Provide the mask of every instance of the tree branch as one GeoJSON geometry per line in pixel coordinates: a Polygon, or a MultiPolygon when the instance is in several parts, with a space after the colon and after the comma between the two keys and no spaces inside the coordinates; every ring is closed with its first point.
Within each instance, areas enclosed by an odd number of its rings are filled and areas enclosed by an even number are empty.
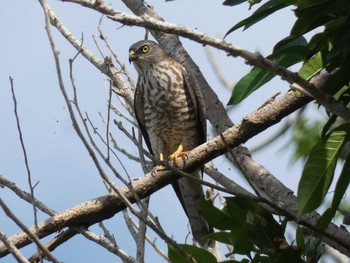
{"type": "MultiPolygon", "coordinates": [[[[245,59],[246,63],[271,72],[282,77],[281,78],[287,81],[291,84],[296,83],[305,91],[305,95],[311,95],[318,103],[326,108],[329,112],[333,113],[347,121],[350,121],[350,110],[343,104],[337,101],[331,96],[319,89],[311,83],[299,76],[297,73],[290,71],[276,62],[265,58],[261,54],[251,52],[243,49],[225,40],[211,36],[197,30],[191,29],[181,25],[165,22],[159,19],[159,17],[154,18],[154,11],[152,16],[145,12],[139,16],[130,15],[114,9],[106,5],[101,0],[97,4],[88,0],[64,0],[64,2],[69,2],[78,3],[82,5],[96,10],[104,14],[109,18],[125,25],[130,25],[144,27],[148,29],[169,34],[173,34],[187,38],[202,44],[211,46],[224,51],[234,57],[240,57],[245,59]]],[[[124,3],[129,3],[134,1],[124,0],[124,3]]],[[[139,10],[143,7],[139,5],[137,9],[139,10]]]]}
{"type": "MultiPolygon", "coordinates": [[[[196,80],[203,92],[207,110],[207,116],[218,134],[222,132],[229,127],[233,125],[231,120],[229,119],[223,106],[204,78],[198,67],[183,48],[177,36],[169,34],[164,34],[163,32],[151,31],[154,36],[166,51],[170,55],[185,66],[187,70],[196,80]]],[[[253,161],[247,149],[242,146],[237,146],[234,151],[230,151],[230,155],[226,155],[234,163],[251,182],[257,185],[262,192],[277,204],[281,204],[287,208],[295,209],[295,199],[291,190],[287,188],[273,176],[263,167],[253,161]],[[269,179],[264,181],[262,178],[269,179]]],[[[152,8],[145,5],[143,1],[139,0],[122,0],[135,14],[152,16],[157,19],[161,19],[152,8]]],[[[95,6],[91,6],[92,2],[81,0],[72,2],[81,3],[97,10],[100,12],[112,15],[115,12],[112,7],[103,5],[103,1],[98,1],[95,6]]],[[[69,41],[74,41],[74,36],[72,40],[72,34],[67,34],[67,30],[63,32],[62,24],[54,24],[69,41]]],[[[299,107],[312,100],[305,97],[299,100],[299,107]]],[[[86,52],[86,58],[90,61],[91,57],[86,52]]],[[[290,108],[287,107],[286,115],[290,114],[290,108]]],[[[104,73],[110,76],[111,72],[104,70],[104,73]]],[[[340,249],[344,253],[349,253],[347,249],[340,249]]],[[[119,92],[126,91],[120,88],[119,92]]],[[[285,104],[281,107],[284,107],[289,104],[285,104]]],[[[341,235],[336,238],[341,239],[341,235]]],[[[323,85],[315,85],[320,87],[323,85]]],[[[336,229],[335,233],[340,229],[336,229]]],[[[332,245],[337,247],[337,244],[332,245]]],[[[264,122],[264,120],[259,121],[264,122]]]]}
{"type": "MultiPolygon", "coordinates": [[[[233,148],[244,142],[274,124],[280,121],[284,116],[289,114],[294,110],[305,104],[309,99],[304,97],[299,97],[293,92],[289,92],[280,99],[261,108],[245,117],[240,123],[228,129],[219,136],[199,146],[192,151],[188,152],[188,156],[185,160],[178,158],[176,163],[177,167],[185,171],[190,171],[213,159],[227,151],[227,146],[233,148]]],[[[122,210],[126,207],[124,200],[119,195],[111,194],[112,195],[103,196],[78,205],[62,213],[55,215],[39,224],[39,237],[43,237],[60,230],[66,227],[79,226],[83,225],[87,227],[91,225],[111,217],[122,210]]],[[[286,215],[299,224],[304,225],[313,230],[319,232],[333,242],[331,245],[345,254],[350,255],[350,235],[345,229],[339,228],[332,224],[323,232],[313,226],[320,216],[315,212],[299,218],[296,214],[295,201],[292,191],[290,189],[287,195],[282,194],[282,199],[274,203],[286,211],[286,215]]],[[[132,192],[129,187],[120,188],[121,195],[128,199],[131,203],[135,202],[134,190],[139,198],[145,198],[178,178],[180,176],[168,171],[162,171],[155,174],[151,172],[140,178],[132,183],[132,192]]],[[[9,241],[19,248],[29,244],[31,241],[25,233],[19,233],[9,238],[9,241]]],[[[267,182],[262,182],[268,193],[272,191],[275,185],[271,185],[271,181],[268,175],[264,174],[260,179],[267,182]]],[[[0,257],[6,255],[8,252],[4,246],[0,244],[0,257]]]]}

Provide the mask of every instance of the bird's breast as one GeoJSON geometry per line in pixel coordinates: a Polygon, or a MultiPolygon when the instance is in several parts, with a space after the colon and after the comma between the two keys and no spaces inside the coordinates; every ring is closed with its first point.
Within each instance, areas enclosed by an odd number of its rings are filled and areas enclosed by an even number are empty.
{"type": "Polygon", "coordinates": [[[196,130],[196,118],[193,104],[186,88],[181,69],[175,66],[162,66],[156,68],[149,72],[145,73],[139,83],[143,90],[144,102],[144,114],[146,127],[151,138],[152,137],[161,137],[164,141],[176,138],[178,138],[177,141],[181,142],[184,137],[192,133],[196,130]]]}

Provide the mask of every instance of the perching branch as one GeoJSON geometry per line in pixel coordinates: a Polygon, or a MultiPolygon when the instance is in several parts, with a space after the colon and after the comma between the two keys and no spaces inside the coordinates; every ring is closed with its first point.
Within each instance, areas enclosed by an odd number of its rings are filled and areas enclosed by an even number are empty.
{"type": "MultiPolygon", "coordinates": [[[[219,134],[233,124],[227,116],[225,110],[215,94],[203,77],[200,71],[184,49],[176,36],[153,31],[154,36],[158,41],[166,50],[170,54],[177,60],[181,62],[185,66],[189,73],[194,76],[202,88],[207,108],[207,116],[219,134]]],[[[229,159],[235,163],[236,165],[248,179],[258,186],[259,190],[263,191],[268,197],[276,203],[284,205],[288,209],[295,209],[295,198],[292,194],[292,191],[287,188],[282,184],[263,167],[253,161],[249,153],[246,148],[239,146],[234,151],[230,151],[230,154],[229,159]],[[269,183],[266,185],[265,181],[269,183]],[[233,155],[233,159],[230,158],[233,155]]],[[[124,3],[134,12],[138,15],[148,14],[160,19],[154,10],[144,5],[143,1],[137,0],[123,0],[124,3]]],[[[94,7],[100,12],[101,6],[109,12],[114,10],[110,7],[103,6],[102,1],[98,1],[94,7]]],[[[310,101],[310,98],[301,98],[299,107],[310,101]]],[[[64,36],[67,37],[67,29],[65,32],[59,24],[55,24],[64,36]]],[[[74,36],[70,33],[67,41],[74,41],[74,36]]],[[[72,1],[75,2],[90,4],[89,2],[83,1],[72,1]]],[[[288,116],[290,108],[288,107],[286,115],[288,116]]],[[[90,60],[90,57],[86,56],[90,60]]],[[[318,85],[320,88],[322,85],[318,85]]],[[[259,121],[264,122],[264,120],[259,121]]]]}
{"type": "MultiPolygon", "coordinates": [[[[185,171],[190,171],[226,152],[228,146],[232,148],[248,140],[253,136],[266,129],[280,120],[291,111],[296,109],[304,99],[291,92],[289,92],[282,98],[248,115],[238,124],[228,129],[219,136],[200,146],[189,152],[186,160],[178,159],[176,163],[179,168],[185,171]],[[221,139],[224,138],[225,142],[221,139]]],[[[109,218],[126,207],[125,203],[121,197],[114,194],[110,194],[78,205],[66,211],[39,223],[39,237],[44,237],[65,227],[75,226],[76,224],[88,226],[109,218]]],[[[302,217],[297,217],[295,207],[289,207],[291,202],[295,202],[295,198],[290,190],[289,196],[283,196],[283,199],[275,203],[285,211],[286,216],[298,223],[320,233],[333,242],[331,245],[345,254],[350,255],[350,235],[345,229],[339,228],[332,224],[323,232],[315,227],[315,223],[319,216],[317,213],[311,213],[302,217]]],[[[156,177],[153,173],[149,173],[132,183],[132,187],[139,198],[143,198],[152,194],[173,181],[177,179],[177,176],[167,170],[163,172],[157,172],[156,177]]],[[[31,242],[24,232],[9,238],[9,240],[19,248],[31,242]]],[[[135,202],[135,196],[129,187],[125,187],[120,190],[123,196],[131,202],[135,202]]],[[[9,252],[2,246],[0,246],[0,257],[5,255],[9,252]]],[[[271,184],[270,178],[265,177],[267,184],[271,184]]],[[[268,185],[267,188],[274,188],[274,185],[268,185]]]]}

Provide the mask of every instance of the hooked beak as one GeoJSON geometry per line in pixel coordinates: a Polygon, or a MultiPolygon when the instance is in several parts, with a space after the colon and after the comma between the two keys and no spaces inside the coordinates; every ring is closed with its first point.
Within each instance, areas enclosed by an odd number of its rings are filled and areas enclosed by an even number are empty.
{"type": "Polygon", "coordinates": [[[129,55],[129,63],[131,63],[133,61],[137,59],[137,56],[134,55],[136,54],[134,50],[130,50],[129,55]]]}

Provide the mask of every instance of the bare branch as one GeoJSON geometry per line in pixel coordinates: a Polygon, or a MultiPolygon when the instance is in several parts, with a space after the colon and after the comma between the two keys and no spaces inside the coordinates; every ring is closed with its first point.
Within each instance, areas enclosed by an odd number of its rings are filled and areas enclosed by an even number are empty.
{"type": "Polygon", "coordinates": [[[13,79],[9,76],[11,86],[11,90],[13,99],[14,107],[14,113],[16,120],[17,128],[19,135],[20,142],[22,150],[24,157],[25,165],[27,173],[27,178],[30,190],[31,197],[32,201],[33,209],[34,220],[34,224],[37,225],[38,222],[37,217],[37,211],[34,200],[34,187],[35,187],[32,182],[31,172],[30,171],[28,158],[25,146],[21,128],[20,123],[17,107],[17,100],[15,95],[13,79]]]}
{"type": "Polygon", "coordinates": [[[350,121],[350,110],[346,106],[301,77],[296,73],[288,70],[276,62],[263,57],[262,54],[250,52],[221,39],[210,36],[196,30],[192,30],[180,25],[167,23],[147,16],[141,17],[126,15],[128,14],[119,13],[108,17],[114,20],[127,25],[135,25],[145,27],[150,29],[178,35],[188,38],[202,44],[211,46],[225,51],[234,57],[238,56],[244,59],[247,64],[263,69],[280,76],[282,79],[287,81],[291,84],[295,83],[300,86],[300,90],[306,95],[310,95],[321,105],[325,107],[327,111],[333,113],[347,121],[350,121]]]}
{"type": "Polygon", "coordinates": [[[84,46],[82,44],[62,23],[56,15],[49,5],[47,5],[47,13],[50,19],[51,24],[58,29],[61,34],[67,39],[69,43],[79,51],[80,51],[82,55],[104,74],[108,75],[116,86],[118,93],[122,95],[125,100],[129,110],[129,112],[132,112],[133,104],[133,92],[127,84],[123,79],[120,72],[112,65],[108,59],[104,61],[99,60],[97,57],[84,46]]]}
{"type": "MultiPolygon", "coordinates": [[[[28,229],[25,225],[25,224],[20,221],[11,211],[3,201],[0,197],[0,205],[4,211],[7,216],[18,225],[31,240],[31,241],[35,243],[40,251],[50,260],[55,263],[60,263],[41,242],[39,238],[38,239],[39,231],[39,225],[34,226],[32,229],[28,229]]],[[[12,244],[12,241],[10,239],[6,239],[8,240],[7,244],[8,243],[12,244]]],[[[13,245],[17,246],[14,244],[13,244],[13,245]]]]}
{"type": "MultiPolygon", "coordinates": [[[[31,202],[33,210],[34,222],[35,227],[37,232],[38,217],[37,219],[37,209],[35,203],[34,191],[35,185],[33,185],[32,181],[31,170],[30,172],[29,162],[25,146],[21,128],[18,112],[17,107],[17,100],[15,94],[14,87],[13,78],[9,77],[10,81],[12,95],[14,106],[14,114],[16,119],[17,129],[17,130],[19,134],[19,138],[24,158],[25,165],[27,173],[27,179],[30,190],[30,194],[32,202],[31,202]]],[[[39,248],[38,249],[39,254],[41,254],[39,248]]]]}
{"type": "Polygon", "coordinates": [[[5,234],[1,230],[0,232],[0,241],[5,245],[8,250],[18,262],[23,263],[29,263],[29,262],[25,257],[8,239],[5,234]]]}
{"type": "MultiPolygon", "coordinates": [[[[259,184],[259,188],[263,190],[275,203],[284,207],[289,214],[288,215],[299,223],[307,225],[314,223],[316,212],[309,218],[301,218],[294,217],[295,205],[295,198],[290,190],[278,182],[266,169],[252,161],[251,157],[244,147],[238,147],[233,151],[231,151],[234,161],[239,168],[248,179],[259,184]],[[268,187],[262,179],[267,179],[270,185],[268,187]],[[254,175],[253,171],[257,171],[254,175]],[[282,192],[282,195],[278,195],[282,192]]],[[[193,75],[201,81],[205,95],[207,107],[209,109],[208,116],[214,127],[219,133],[232,126],[232,122],[227,117],[222,105],[218,100],[216,95],[212,96],[206,96],[206,94],[214,94],[201,75],[200,70],[199,72],[195,64],[190,72],[198,72],[193,75]],[[215,115],[220,117],[220,123],[215,119],[215,115]]],[[[252,133],[256,133],[261,132],[261,125],[272,125],[288,114],[311,100],[304,97],[295,99],[291,107],[289,103],[282,105],[287,107],[283,110],[277,109],[277,115],[282,114],[276,120],[276,116],[273,112],[270,118],[265,119],[258,115],[264,115],[265,108],[259,110],[259,114],[257,115],[251,115],[236,127],[242,128],[249,134],[250,132],[245,130],[246,127],[253,128],[252,133]]],[[[168,35],[159,33],[155,36],[163,46],[167,46],[168,50],[173,49],[171,53],[185,64],[186,68],[190,68],[193,64],[186,52],[182,49],[181,44],[177,45],[170,45],[169,40],[165,45],[165,39],[167,40],[168,35]]],[[[341,230],[331,225],[327,231],[326,236],[332,239],[340,239],[336,242],[346,246],[346,242],[343,241],[347,239],[348,234],[343,232],[345,238],[340,238],[341,230]]],[[[139,2],[139,5],[132,7],[140,13],[144,11],[147,7],[143,5],[143,1],[123,0],[130,4],[139,2]]],[[[208,159],[204,158],[198,162],[209,160],[220,154],[220,150],[208,159]]],[[[96,2],[96,8],[101,8],[102,2],[96,2]]],[[[294,96],[293,92],[282,99],[290,98],[294,96]]],[[[255,54],[257,59],[255,62],[259,62],[259,55],[255,54]]],[[[261,62],[269,62],[260,58],[261,62]]],[[[317,231],[311,224],[309,227],[317,231]]],[[[236,144],[229,144],[231,148],[236,144]]],[[[242,130],[235,131],[239,134],[242,130]]],[[[243,138],[240,142],[246,141],[243,138]]],[[[85,1],[75,1],[80,3],[85,1]]],[[[177,36],[172,36],[174,40],[177,36]]],[[[272,67],[277,65],[267,65],[272,67]]],[[[154,9],[152,11],[156,16],[154,9]]]]}
{"type": "MultiPolygon", "coordinates": [[[[56,248],[64,243],[79,233],[75,230],[76,229],[70,228],[67,230],[63,231],[56,236],[45,245],[46,248],[50,251],[52,251],[56,249],[56,248]]],[[[29,259],[29,260],[31,263],[35,263],[40,262],[41,257],[41,253],[36,252],[36,253],[32,255],[29,259]]]]}
{"type": "MultiPolygon", "coordinates": [[[[147,241],[155,250],[159,255],[167,261],[169,261],[168,257],[165,252],[160,249],[156,244],[155,241],[157,240],[151,240],[151,238],[146,234],[145,236],[147,241]]],[[[132,219],[134,218],[129,217],[131,222],[134,226],[135,228],[139,229],[139,226],[135,220],[132,219]]]]}
{"type": "Polygon", "coordinates": [[[137,263],[137,261],[131,256],[127,254],[127,253],[111,242],[107,238],[100,235],[97,235],[91,231],[80,228],[78,231],[88,239],[102,246],[112,253],[116,255],[121,259],[123,263],[137,263]]]}
{"type": "Polygon", "coordinates": [[[57,213],[57,212],[48,207],[43,203],[35,198],[33,200],[31,195],[17,187],[15,183],[10,181],[0,174],[0,185],[3,185],[12,191],[19,197],[29,203],[32,204],[32,202],[34,202],[36,207],[43,212],[51,216],[57,213]]]}
{"type": "Polygon", "coordinates": [[[211,65],[217,77],[217,78],[225,88],[231,91],[233,90],[234,84],[230,81],[227,78],[224,74],[217,61],[217,59],[214,54],[212,49],[208,47],[205,47],[206,54],[211,65]]]}
{"type": "Polygon", "coordinates": [[[126,25],[130,25],[144,27],[148,29],[169,34],[175,34],[192,40],[205,45],[209,45],[226,52],[233,57],[240,57],[244,59],[247,64],[264,69],[280,76],[291,84],[296,83],[304,90],[314,98],[319,104],[324,106],[328,111],[337,115],[345,120],[350,121],[350,110],[343,104],[338,102],[331,96],[325,93],[314,85],[301,77],[297,73],[292,72],[280,65],[275,61],[264,58],[261,54],[248,51],[241,48],[225,40],[210,36],[200,31],[191,29],[181,25],[164,22],[145,13],[141,17],[127,14],[114,9],[101,2],[97,5],[95,3],[88,0],[63,0],[66,2],[78,3],[82,5],[96,10],[108,16],[108,18],[126,25]]]}
{"type": "MultiPolygon", "coordinates": [[[[282,98],[250,114],[244,118],[242,122],[232,127],[213,139],[189,152],[185,163],[180,157],[176,163],[179,168],[185,171],[191,171],[221,154],[225,153],[227,149],[227,145],[232,148],[242,143],[251,137],[277,122],[291,111],[305,104],[305,98],[298,96],[291,91],[282,98]],[[225,139],[226,144],[222,141],[222,135],[225,139]]],[[[39,224],[39,236],[42,237],[66,227],[79,223],[87,226],[111,217],[116,213],[125,208],[125,201],[119,196],[113,194],[89,201],[72,208],[39,224]]],[[[339,228],[332,224],[323,232],[314,226],[319,217],[318,213],[312,213],[302,217],[298,217],[296,213],[295,198],[290,190],[283,186],[276,185],[275,179],[270,175],[260,173],[266,170],[259,168],[260,172],[256,175],[251,175],[251,180],[257,180],[262,181],[260,187],[268,193],[278,190],[285,189],[286,192],[281,191],[279,196],[272,200],[276,205],[285,211],[285,215],[299,224],[304,225],[326,237],[328,242],[343,253],[350,255],[350,235],[345,229],[339,228]]],[[[179,177],[168,171],[158,172],[156,177],[152,172],[132,183],[132,188],[141,199],[160,189],[179,177]]],[[[17,247],[21,247],[29,242],[25,234],[19,234],[9,238],[17,247]]],[[[119,191],[131,202],[135,202],[135,196],[129,187],[125,187],[119,191]]],[[[251,161],[247,166],[247,161],[243,158],[236,160],[241,162],[241,169],[250,169],[251,161]]],[[[9,252],[0,246],[0,256],[9,252]]],[[[248,153],[240,153],[240,156],[244,156],[248,153]]],[[[235,148],[233,153],[242,148],[235,148]]],[[[251,169],[252,172],[257,169],[251,169]]]]}
{"type": "Polygon", "coordinates": [[[124,63],[120,60],[118,56],[114,50],[111,44],[109,43],[108,38],[103,32],[100,24],[98,27],[98,30],[100,34],[101,39],[104,41],[107,47],[113,56],[113,57],[117,63],[118,63],[121,68],[121,71],[126,75],[127,79],[130,84],[131,88],[134,89],[136,85],[131,76],[124,63]]]}

